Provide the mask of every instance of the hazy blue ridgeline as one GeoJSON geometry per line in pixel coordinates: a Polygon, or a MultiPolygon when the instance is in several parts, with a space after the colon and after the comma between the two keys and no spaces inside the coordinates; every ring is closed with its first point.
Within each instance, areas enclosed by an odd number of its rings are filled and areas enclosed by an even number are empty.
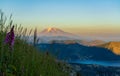
{"type": "Polygon", "coordinates": [[[38,49],[42,49],[39,51],[47,52],[45,51],[49,51],[52,54],[57,58],[61,60],[65,61],[72,65],[74,70],[79,74],[79,73],[83,76],[98,76],[96,75],[101,76],[119,76],[120,74],[120,70],[119,72],[120,66],[120,56],[114,54],[114,53],[107,49],[103,48],[95,47],[91,47],[85,46],[78,44],[64,44],[55,43],[51,44],[40,44],[36,45],[38,49]]]}
{"type": "Polygon", "coordinates": [[[111,61],[120,60],[120,56],[119,55],[115,55],[114,53],[107,49],[98,47],[90,47],[81,45],[76,43],[77,44],[60,44],[55,43],[51,44],[39,44],[37,45],[38,49],[40,49],[44,51],[48,51],[49,49],[49,52],[56,56],[58,59],[63,60],[68,60],[66,61],[73,60],[90,60],[105,61],[111,61]]]}

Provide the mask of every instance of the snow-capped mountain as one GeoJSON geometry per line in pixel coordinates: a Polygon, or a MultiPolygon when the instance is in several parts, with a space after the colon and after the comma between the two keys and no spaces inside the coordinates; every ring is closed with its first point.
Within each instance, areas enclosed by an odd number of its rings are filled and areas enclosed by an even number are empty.
{"type": "Polygon", "coordinates": [[[46,43],[47,41],[47,43],[52,41],[55,40],[75,40],[75,36],[76,37],[78,36],[71,33],[69,33],[57,28],[47,28],[45,29],[38,34],[39,37],[41,41],[40,42],[46,43]]]}
{"type": "Polygon", "coordinates": [[[63,30],[56,28],[48,28],[44,29],[43,31],[41,31],[39,35],[42,36],[68,36],[66,37],[70,36],[74,36],[76,35],[66,32],[63,31],[63,30]]]}

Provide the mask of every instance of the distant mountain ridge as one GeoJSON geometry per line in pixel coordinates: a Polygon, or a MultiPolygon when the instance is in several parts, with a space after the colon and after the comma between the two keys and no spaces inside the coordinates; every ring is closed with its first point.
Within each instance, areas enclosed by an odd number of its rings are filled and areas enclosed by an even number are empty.
{"type": "Polygon", "coordinates": [[[110,50],[117,55],[120,55],[120,42],[111,42],[98,46],[101,47],[106,48],[110,50]]]}
{"type": "Polygon", "coordinates": [[[113,52],[105,48],[98,47],[84,46],[76,43],[74,44],[69,44],[57,43],[53,43],[51,44],[39,44],[37,45],[38,49],[40,49],[44,51],[47,51],[54,55],[58,57],[58,59],[67,60],[78,60],[76,59],[81,60],[120,60],[120,56],[116,55],[117,54],[111,53],[113,52]]]}
{"type": "Polygon", "coordinates": [[[87,46],[96,46],[101,45],[107,43],[105,41],[99,40],[94,40],[92,41],[81,41],[80,44],[87,46]]]}
{"type": "Polygon", "coordinates": [[[73,44],[77,43],[85,46],[96,46],[101,45],[107,43],[105,41],[99,40],[88,41],[82,40],[54,40],[49,43],[58,43],[69,44],[73,44]]]}

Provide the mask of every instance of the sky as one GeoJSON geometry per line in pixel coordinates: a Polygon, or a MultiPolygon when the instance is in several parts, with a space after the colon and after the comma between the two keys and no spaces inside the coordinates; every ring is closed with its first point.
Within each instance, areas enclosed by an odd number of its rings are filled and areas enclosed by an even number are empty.
{"type": "Polygon", "coordinates": [[[73,33],[78,35],[85,36],[101,37],[105,39],[107,38],[111,38],[115,40],[120,40],[120,0],[0,0],[0,10],[1,8],[4,13],[5,11],[6,16],[9,16],[12,12],[13,16],[14,22],[18,24],[22,24],[22,26],[29,28],[33,28],[37,27],[39,30],[39,32],[45,28],[52,27],[60,28],[61,29],[65,31],[73,33]]]}

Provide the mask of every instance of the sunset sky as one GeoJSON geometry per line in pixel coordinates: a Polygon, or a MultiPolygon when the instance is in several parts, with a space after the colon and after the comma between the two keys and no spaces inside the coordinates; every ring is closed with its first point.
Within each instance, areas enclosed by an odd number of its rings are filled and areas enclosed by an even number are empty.
{"type": "Polygon", "coordinates": [[[31,28],[38,27],[39,31],[40,31],[45,28],[50,27],[54,27],[59,28],[65,31],[73,33],[80,35],[93,36],[98,37],[96,36],[109,37],[119,39],[120,39],[120,0],[0,0],[0,9],[5,12],[6,16],[8,16],[12,13],[13,14],[13,18],[15,23],[21,24],[25,27],[31,28]]]}

